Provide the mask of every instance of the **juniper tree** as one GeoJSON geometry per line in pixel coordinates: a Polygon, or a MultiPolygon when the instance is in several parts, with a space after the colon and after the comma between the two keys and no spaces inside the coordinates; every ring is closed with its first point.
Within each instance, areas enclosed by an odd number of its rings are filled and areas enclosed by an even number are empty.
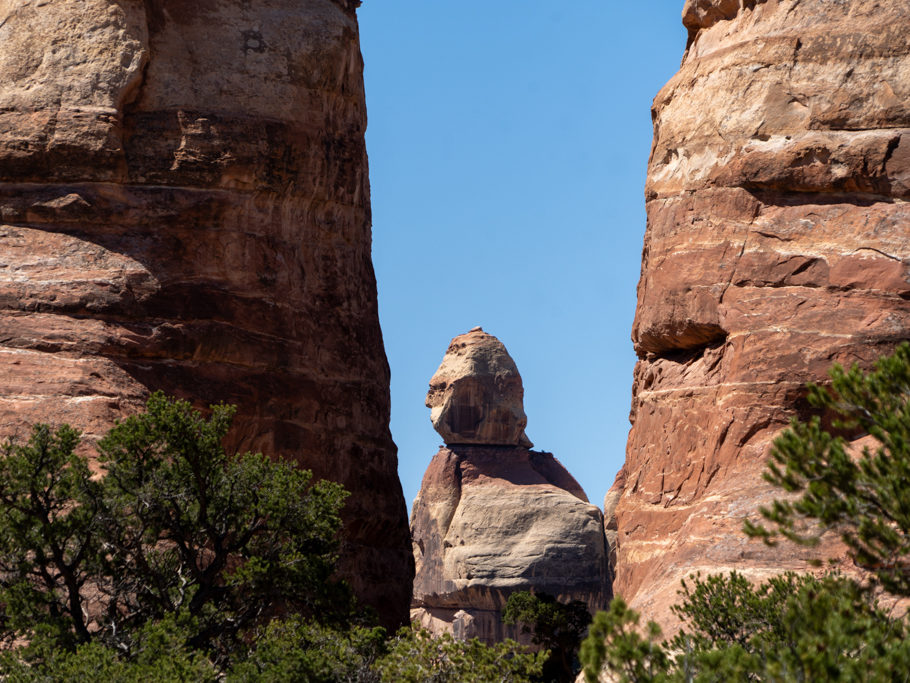
{"type": "Polygon", "coordinates": [[[902,343],[892,355],[878,359],[873,370],[865,374],[856,364],[847,370],[836,364],[830,372],[831,386],[809,385],[808,402],[831,420],[832,430],[824,427],[821,415],[804,422],[796,420],[775,440],[765,479],[795,497],[775,501],[760,511],[771,527],[746,523],[746,532],[773,544],[780,535],[799,544],[815,544],[823,532],[833,530],[845,541],[855,564],[873,574],[887,591],[904,596],[910,595],[910,344],[902,343]],[[873,442],[856,453],[842,434],[872,436],[873,442]]]}
{"type": "Polygon", "coordinates": [[[245,630],[282,610],[330,621],[343,621],[350,613],[353,598],[345,585],[333,578],[341,509],[346,494],[340,484],[312,480],[312,474],[288,462],[273,462],[261,454],[227,454],[222,444],[235,409],[224,405],[215,405],[206,419],[187,403],[154,393],[143,412],[118,423],[97,445],[101,473],[94,474],[86,457],[78,453],[79,434],[69,427],[36,426],[26,444],[5,444],[0,462],[0,632],[7,642],[23,639],[71,650],[81,643],[98,642],[128,654],[145,625],[167,618],[177,619],[186,633],[187,647],[209,653],[217,661],[224,659],[245,630]]]}
{"type": "Polygon", "coordinates": [[[585,603],[578,600],[560,604],[552,595],[544,593],[533,594],[527,591],[518,591],[510,595],[502,612],[503,622],[508,625],[521,624],[522,632],[531,635],[532,642],[545,648],[549,653],[543,672],[544,681],[573,681],[580,668],[577,659],[578,649],[591,621],[591,616],[585,603]]]}

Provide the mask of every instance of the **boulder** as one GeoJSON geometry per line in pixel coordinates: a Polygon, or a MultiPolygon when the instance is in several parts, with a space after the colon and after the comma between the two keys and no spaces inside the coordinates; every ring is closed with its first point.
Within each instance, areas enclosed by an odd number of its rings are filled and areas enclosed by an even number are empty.
{"type": "Polygon", "coordinates": [[[532,446],[524,432],[527,422],[523,407],[523,389],[521,377],[513,360],[502,343],[495,337],[476,327],[467,333],[455,337],[450,344],[441,364],[431,379],[425,405],[431,409],[431,419],[434,427],[446,444],[471,444],[532,446]]]}

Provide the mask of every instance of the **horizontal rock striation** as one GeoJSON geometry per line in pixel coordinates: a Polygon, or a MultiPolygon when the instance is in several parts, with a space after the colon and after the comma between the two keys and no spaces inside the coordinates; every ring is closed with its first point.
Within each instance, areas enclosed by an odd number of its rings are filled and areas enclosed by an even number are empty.
{"type": "Polygon", "coordinates": [[[478,328],[455,338],[431,383],[426,404],[433,409],[434,424],[448,443],[432,459],[412,508],[411,523],[416,569],[411,617],[435,633],[450,632],[460,638],[478,637],[488,642],[521,637],[520,628],[502,625],[500,613],[512,591],[524,590],[547,593],[564,602],[581,599],[593,610],[607,606],[610,580],[602,518],[599,508],[590,504],[578,483],[551,454],[529,450],[526,446],[523,388],[516,366],[499,340],[478,328]],[[439,415],[473,416],[462,421],[441,419],[439,415]],[[491,443],[476,443],[478,434],[486,434],[491,443]],[[468,436],[470,443],[457,443],[468,436]]]}
{"type": "Polygon", "coordinates": [[[478,637],[490,642],[520,635],[518,628],[502,626],[500,613],[512,591],[525,590],[547,593],[564,602],[583,600],[593,610],[607,606],[609,582],[601,512],[589,503],[581,487],[552,455],[519,447],[450,446],[441,448],[430,463],[413,506],[411,521],[417,570],[411,616],[435,632],[450,631],[463,638],[478,637]]]}
{"type": "Polygon", "coordinates": [[[21,435],[33,421],[69,422],[96,438],[118,418],[139,408],[149,391],[158,389],[205,404],[219,400],[238,404],[234,446],[297,460],[320,476],[340,481],[350,490],[342,563],[357,591],[391,625],[405,620],[413,568],[394,445],[389,434],[389,373],[378,322],[371,254],[369,191],[364,136],[366,121],[355,2],[258,0],[240,3],[223,0],[56,0],[52,2],[0,2],[0,432],[21,435]]]}
{"type": "MultiPolygon", "coordinates": [[[[788,568],[803,568],[807,552],[787,545],[772,550],[746,540],[740,531],[742,520],[774,495],[760,477],[771,439],[793,415],[807,415],[803,383],[823,380],[832,362],[867,366],[910,334],[910,46],[910,5],[902,2],[802,0],[688,1],[683,14],[691,38],[680,70],[658,94],[653,104],[654,138],[646,188],[648,221],[633,338],[640,361],[635,369],[630,434],[625,465],[608,497],[606,516],[619,544],[615,590],[651,618],[674,624],[667,607],[675,601],[680,578],[694,571],[715,572],[735,568],[757,578],[788,568]]],[[[841,552],[832,545],[821,552],[841,552]]]]}

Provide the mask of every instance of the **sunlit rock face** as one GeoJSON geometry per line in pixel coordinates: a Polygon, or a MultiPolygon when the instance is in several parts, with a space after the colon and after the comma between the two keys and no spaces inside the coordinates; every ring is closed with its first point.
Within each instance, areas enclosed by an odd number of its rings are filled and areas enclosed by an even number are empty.
{"type": "Polygon", "coordinates": [[[298,0],[56,0],[52,2],[0,1],[0,432],[22,435],[35,420],[73,423],[94,439],[118,418],[139,408],[150,390],[161,389],[203,405],[220,400],[239,405],[233,445],[291,459],[349,488],[342,564],[358,593],[390,625],[406,619],[413,568],[404,502],[396,471],[396,452],[389,433],[389,374],[378,323],[371,256],[369,189],[364,138],[366,120],[355,1],[298,0]]]}
{"type": "MultiPolygon", "coordinates": [[[[668,608],[675,601],[680,579],[695,571],[717,572],[735,568],[756,579],[786,569],[802,569],[807,552],[788,546],[771,549],[744,539],[741,520],[775,495],[759,477],[772,439],[793,415],[806,415],[804,382],[823,381],[832,362],[867,366],[910,334],[910,46],[910,3],[857,0],[771,0],[763,1],[688,0],[683,17],[690,39],[681,68],[653,101],[654,137],[646,189],[648,221],[633,338],[640,360],[635,370],[630,434],[624,468],[607,498],[608,525],[614,527],[618,548],[615,593],[667,626],[675,622],[668,608]]],[[[821,554],[842,552],[830,545],[821,554]]]]}
{"type": "Polygon", "coordinates": [[[588,502],[583,490],[552,454],[528,450],[524,429],[526,425],[521,378],[501,341],[477,328],[452,340],[441,366],[431,381],[427,402],[434,424],[447,443],[432,459],[412,508],[411,525],[417,570],[411,616],[434,633],[450,632],[461,638],[479,637],[489,642],[520,635],[518,628],[503,626],[499,613],[512,591],[529,590],[548,593],[563,601],[584,600],[593,611],[608,604],[610,580],[601,512],[588,502]],[[470,415],[470,419],[460,420],[457,415],[470,415]]]}
{"type": "Polygon", "coordinates": [[[471,444],[532,446],[524,432],[527,420],[523,407],[523,389],[521,377],[513,360],[502,343],[496,338],[478,327],[453,339],[439,368],[431,379],[425,405],[430,408],[433,426],[447,444],[471,444]]]}

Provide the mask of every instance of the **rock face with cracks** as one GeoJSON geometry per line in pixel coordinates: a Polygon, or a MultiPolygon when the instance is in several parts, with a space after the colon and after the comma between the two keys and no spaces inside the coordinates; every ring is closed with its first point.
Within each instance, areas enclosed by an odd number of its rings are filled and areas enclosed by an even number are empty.
{"type": "Polygon", "coordinates": [[[581,487],[551,454],[531,451],[523,430],[526,426],[521,379],[513,361],[499,340],[477,328],[454,339],[431,382],[426,404],[431,408],[434,425],[447,442],[431,460],[412,510],[411,525],[417,569],[411,617],[435,633],[450,632],[461,638],[478,637],[489,642],[520,635],[519,628],[503,626],[499,613],[512,591],[529,590],[548,593],[563,601],[584,600],[592,610],[605,607],[609,599],[609,575],[601,512],[589,503],[581,487]]]}
{"type": "Polygon", "coordinates": [[[352,0],[193,0],[57,0],[50,2],[0,0],[0,433],[23,436],[34,421],[69,422],[95,439],[117,419],[140,408],[149,391],[158,389],[205,404],[221,400],[239,405],[232,446],[297,460],[320,476],[340,481],[349,491],[341,566],[359,594],[390,626],[406,619],[413,566],[394,446],[389,433],[389,374],[377,317],[375,281],[370,256],[370,207],[364,135],[366,119],[357,23],[352,0]]]}
{"type": "Polygon", "coordinates": [[[472,444],[533,446],[524,433],[527,420],[523,407],[523,392],[522,381],[514,362],[501,342],[478,327],[453,339],[439,368],[431,379],[425,405],[431,409],[431,419],[434,427],[447,444],[472,444]]]}
{"type": "MultiPolygon", "coordinates": [[[[675,621],[669,611],[681,579],[693,571],[720,572],[735,568],[757,579],[785,569],[804,569],[808,552],[789,545],[769,549],[742,536],[741,519],[778,494],[760,479],[771,440],[793,415],[805,416],[804,382],[823,381],[832,362],[867,366],[910,335],[910,77],[910,6],[905,2],[802,0],[687,0],[682,16],[690,39],[680,70],[653,101],[654,137],[646,188],[648,221],[633,338],[640,360],[635,370],[630,433],[625,464],[606,502],[607,525],[619,546],[614,591],[672,630],[675,621]]],[[[820,555],[843,554],[832,542],[820,555]]]]}

